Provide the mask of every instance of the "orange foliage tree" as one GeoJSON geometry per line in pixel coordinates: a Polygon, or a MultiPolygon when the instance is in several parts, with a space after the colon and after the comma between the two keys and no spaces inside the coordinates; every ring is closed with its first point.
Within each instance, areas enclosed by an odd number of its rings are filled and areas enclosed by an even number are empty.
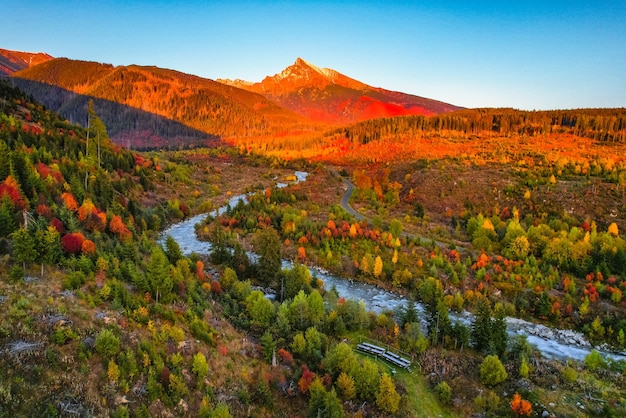
{"type": "Polygon", "coordinates": [[[78,209],[78,217],[80,221],[85,221],[90,214],[96,210],[95,206],[91,200],[92,199],[86,198],[83,202],[83,203],[78,209]]]}
{"type": "Polygon", "coordinates": [[[515,394],[510,404],[513,412],[519,416],[530,416],[532,412],[532,406],[529,401],[523,399],[519,393],[515,393],[515,394]]]}
{"type": "Polygon", "coordinates": [[[76,211],[78,208],[78,204],[75,198],[72,193],[66,192],[61,195],[65,205],[68,209],[72,211],[76,211]]]}
{"type": "Polygon", "coordinates": [[[314,372],[310,371],[307,365],[303,365],[302,369],[303,369],[301,377],[299,381],[298,380],[298,385],[301,392],[302,393],[307,393],[311,384],[316,377],[316,375],[314,372]]]}
{"type": "Polygon", "coordinates": [[[86,239],[82,242],[81,247],[81,251],[82,253],[87,255],[94,254],[96,251],[96,247],[94,242],[90,240],[86,239]]]}
{"type": "Polygon", "coordinates": [[[128,229],[119,215],[114,215],[109,223],[109,227],[110,231],[118,235],[122,241],[132,237],[132,233],[128,229]]]}

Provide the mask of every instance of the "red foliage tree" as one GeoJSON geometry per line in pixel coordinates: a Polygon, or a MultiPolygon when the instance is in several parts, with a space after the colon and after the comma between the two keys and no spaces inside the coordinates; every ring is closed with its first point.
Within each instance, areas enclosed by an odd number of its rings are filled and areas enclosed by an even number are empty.
{"type": "Polygon", "coordinates": [[[76,254],[82,251],[82,245],[85,240],[85,238],[82,233],[78,232],[76,233],[71,233],[67,234],[61,238],[61,244],[63,251],[72,254],[76,254]]]}
{"type": "Polygon", "coordinates": [[[78,217],[80,221],[85,221],[88,217],[90,215],[95,211],[97,211],[97,210],[91,199],[85,199],[82,204],[78,210],[78,217]]]}
{"type": "Polygon", "coordinates": [[[50,226],[54,228],[59,234],[63,234],[65,229],[63,224],[59,219],[55,217],[50,222],[50,226]]]}
{"type": "Polygon", "coordinates": [[[6,195],[11,201],[16,208],[23,209],[25,206],[25,201],[19,190],[19,185],[15,179],[11,176],[8,176],[2,184],[0,184],[0,199],[6,195]]]}
{"type": "Polygon", "coordinates": [[[222,291],[219,281],[215,280],[214,279],[211,283],[211,292],[217,295],[221,295],[222,291]]]}
{"type": "Polygon", "coordinates": [[[128,229],[119,215],[114,215],[109,223],[109,230],[114,233],[118,235],[122,241],[127,239],[132,238],[132,233],[128,229]]]}
{"type": "Polygon", "coordinates": [[[96,231],[101,232],[105,230],[107,221],[106,214],[102,212],[100,212],[96,209],[87,217],[86,224],[86,228],[91,231],[96,231]]]}
{"type": "Polygon", "coordinates": [[[50,219],[52,216],[52,212],[50,208],[45,204],[39,204],[37,207],[37,211],[38,215],[45,217],[46,219],[50,219]]]}
{"type": "Polygon", "coordinates": [[[302,394],[307,393],[311,384],[316,377],[316,374],[310,371],[307,365],[303,365],[302,368],[303,369],[301,378],[298,382],[298,385],[302,394]]]}
{"type": "Polygon", "coordinates": [[[293,361],[293,356],[286,350],[284,348],[280,348],[277,352],[277,354],[280,358],[282,362],[288,365],[293,365],[294,359],[293,361]]]}

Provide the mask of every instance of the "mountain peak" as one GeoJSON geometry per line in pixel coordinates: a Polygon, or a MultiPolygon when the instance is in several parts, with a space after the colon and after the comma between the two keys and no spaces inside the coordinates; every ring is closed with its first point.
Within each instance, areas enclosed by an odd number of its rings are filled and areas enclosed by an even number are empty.
{"type": "Polygon", "coordinates": [[[53,57],[46,53],[40,52],[33,53],[31,52],[25,52],[2,49],[0,49],[0,75],[8,75],[20,70],[51,60],[53,57]]]}
{"type": "Polygon", "coordinates": [[[294,63],[275,75],[265,77],[261,82],[250,83],[239,80],[217,80],[220,82],[261,94],[279,105],[314,121],[328,123],[351,123],[367,119],[417,114],[426,115],[444,113],[458,109],[456,106],[430,99],[398,92],[389,91],[368,85],[332,69],[319,67],[298,56],[294,63]]]}

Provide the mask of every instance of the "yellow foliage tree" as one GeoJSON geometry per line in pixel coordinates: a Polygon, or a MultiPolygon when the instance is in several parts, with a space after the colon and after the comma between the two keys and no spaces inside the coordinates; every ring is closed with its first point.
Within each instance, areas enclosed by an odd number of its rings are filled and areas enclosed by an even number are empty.
{"type": "Polygon", "coordinates": [[[392,379],[384,372],[380,380],[379,390],[376,396],[376,403],[378,407],[382,410],[391,414],[395,414],[398,409],[400,401],[400,396],[397,392],[395,386],[392,379]]]}
{"type": "Polygon", "coordinates": [[[375,260],[373,272],[374,276],[378,278],[382,273],[383,268],[383,264],[382,260],[380,256],[377,256],[375,260]]]}
{"type": "Polygon", "coordinates": [[[354,399],[356,396],[356,389],[354,379],[345,372],[341,372],[341,373],[337,379],[336,383],[337,389],[342,398],[346,400],[354,399]]]}
{"type": "Polygon", "coordinates": [[[614,222],[610,224],[608,228],[608,233],[616,237],[619,235],[619,232],[617,224],[614,222]]]}

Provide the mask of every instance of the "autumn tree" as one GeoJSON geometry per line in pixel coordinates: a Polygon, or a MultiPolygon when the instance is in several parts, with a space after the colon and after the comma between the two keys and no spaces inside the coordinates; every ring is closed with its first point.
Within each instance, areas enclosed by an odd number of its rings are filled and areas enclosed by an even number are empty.
{"type": "Polygon", "coordinates": [[[340,396],[345,400],[350,400],[356,398],[356,389],[354,379],[345,372],[341,372],[335,383],[340,396]]]}
{"type": "Polygon", "coordinates": [[[198,352],[193,356],[192,360],[191,369],[194,374],[198,380],[204,379],[208,375],[209,369],[209,365],[206,358],[202,352],[198,352]]]}
{"type": "Polygon", "coordinates": [[[380,278],[381,275],[383,270],[383,264],[382,260],[380,256],[376,256],[374,263],[373,272],[374,277],[379,278],[380,278]]]}
{"type": "Polygon", "coordinates": [[[360,399],[368,399],[374,397],[378,392],[380,380],[378,367],[376,363],[368,358],[362,360],[361,364],[355,367],[350,374],[354,378],[357,394],[360,399]]]}
{"type": "Polygon", "coordinates": [[[397,393],[395,385],[390,377],[385,373],[383,373],[380,379],[379,386],[379,390],[376,396],[376,403],[379,408],[385,412],[392,414],[396,413],[398,409],[400,401],[400,395],[397,393]]]}
{"type": "Polygon", "coordinates": [[[511,408],[514,413],[518,416],[530,416],[532,413],[532,407],[531,403],[523,399],[519,393],[515,393],[510,403],[511,408]]]}

